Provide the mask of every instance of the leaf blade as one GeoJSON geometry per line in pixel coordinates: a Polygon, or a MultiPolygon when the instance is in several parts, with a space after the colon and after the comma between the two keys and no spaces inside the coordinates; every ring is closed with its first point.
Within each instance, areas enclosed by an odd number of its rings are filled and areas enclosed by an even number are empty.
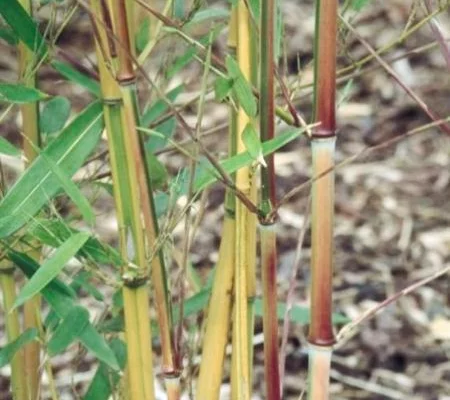
{"type": "Polygon", "coordinates": [[[36,272],[33,276],[24,286],[18,295],[16,299],[13,307],[16,308],[23,304],[24,302],[38,293],[61,272],[67,262],[72,258],[88,239],[91,235],[81,232],[72,236],[59,247],[51,258],[47,259],[36,272]]]}

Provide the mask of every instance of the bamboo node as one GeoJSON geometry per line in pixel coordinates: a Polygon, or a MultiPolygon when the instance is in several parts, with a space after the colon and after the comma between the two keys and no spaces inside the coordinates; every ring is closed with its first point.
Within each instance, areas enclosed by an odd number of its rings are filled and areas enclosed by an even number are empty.
{"type": "Polygon", "coordinates": [[[149,280],[149,276],[147,275],[138,275],[132,272],[127,271],[129,272],[125,272],[122,276],[122,279],[124,286],[129,287],[127,288],[135,289],[146,285],[149,280]]]}
{"type": "Polygon", "coordinates": [[[14,271],[15,271],[15,267],[13,266],[9,267],[1,267],[0,270],[0,275],[13,275],[14,271]]]}
{"type": "Polygon", "coordinates": [[[312,140],[316,140],[332,138],[336,137],[337,130],[334,130],[320,129],[320,127],[313,129],[313,131],[311,137],[312,140]]]}

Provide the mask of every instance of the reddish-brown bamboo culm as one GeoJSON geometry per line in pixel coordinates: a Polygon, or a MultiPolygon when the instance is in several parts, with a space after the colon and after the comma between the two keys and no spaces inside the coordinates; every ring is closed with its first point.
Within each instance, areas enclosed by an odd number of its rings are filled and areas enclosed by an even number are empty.
{"type": "MultiPolygon", "coordinates": [[[[264,342],[264,363],[266,394],[268,400],[280,400],[280,389],[279,358],[277,304],[277,285],[276,278],[277,256],[275,220],[261,221],[260,228],[260,242],[263,295],[263,320],[264,342]]],[[[260,131],[261,141],[266,141],[274,138],[275,122],[274,83],[275,54],[274,47],[274,34],[276,9],[274,0],[262,0],[261,4],[260,73],[260,131]]],[[[266,157],[266,166],[261,166],[261,208],[264,214],[269,215],[276,201],[274,161],[272,154],[266,157]]]]}
{"type": "MultiPolygon", "coordinates": [[[[314,181],[312,185],[311,230],[312,253],[311,264],[311,318],[308,339],[309,345],[309,371],[308,400],[328,400],[329,379],[331,356],[335,340],[332,323],[332,290],[333,256],[334,188],[334,173],[332,169],[329,173],[314,181]]],[[[336,59],[338,2],[334,0],[317,0],[316,5],[316,27],[314,65],[314,103],[315,119],[320,125],[314,129],[311,141],[312,161],[312,171],[314,177],[331,168],[334,164],[334,153],[336,134],[335,107],[336,75],[336,59]]]]}

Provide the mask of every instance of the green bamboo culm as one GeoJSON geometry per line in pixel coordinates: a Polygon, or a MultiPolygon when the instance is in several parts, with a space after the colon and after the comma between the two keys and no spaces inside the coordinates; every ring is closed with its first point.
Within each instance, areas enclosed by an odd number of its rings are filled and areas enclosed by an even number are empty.
{"type": "MultiPolygon", "coordinates": [[[[125,381],[125,391],[129,400],[154,400],[153,367],[149,318],[149,305],[147,255],[141,216],[141,197],[137,180],[139,158],[135,151],[137,139],[137,133],[132,124],[134,110],[125,109],[122,91],[112,72],[112,67],[119,64],[119,60],[115,59],[117,53],[116,44],[108,35],[106,27],[111,29],[112,10],[99,0],[91,0],[91,10],[94,16],[94,31],[96,35],[96,45],[104,107],[105,124],[108,137],[114,196],[119,227],[119,235],[122,258],[126,261],[122,267],[125,332],[127,347],[127,373],[125,381]]],[[[118,18],[127,18],[122,13],[118,18]]]]}
{"type": "Polygon", "coordinates": [[[316,35],[314,65],[314,119],[321,124],[314,129],[311,141],[312,161],[312,171],[313,177],[320,177],[312,182],[312,214],[311,239],[312,245],[311,272],[311,320],[308,337],[309,349],[308,400],[327,400],[329,396],[329,380],[331,356],[335,340],[332,323],[332,294],[333,252],[334,248],[333,237],[334,213],[334,158],[336,135],[335,104],[336,82],[336,60],[338,4],[337,0],[317,0],[316,5],[316,35]]]}
{"type": "Polygon", "coordinates": [[[122,94],[124,117],[124,122],[130,131],[134,131],[134,140],[129,142],[130,146],[130,154],[134,154],[129,161],[136,163],[136,173],[135,178],[137,182],[144,227],[143,232],[147,248],[147,260],[151,261],[147,269],[151,276],[154,298],[159,326],[163,360],[163,375],[169,400],[178,400],[181,394],[180,379],[181,365],[177,365],[176,359],[180,359],[175,353],[171,306],[169,301],[168,286],[162,250],[152,254],[157,241],[158,231],[151,180],[143,138],[138,134],[137,129],[139,125],[139,114],[137,102],[136,79],[133,64],[130,35],[131,34],[128,24],[129,18],[123,16],[127,11],[125,0],[121,0],[113,4],[113,15],[117,16],[116,28],[119,45],[117,50],[119,62],[117,77],[122,94]]]}

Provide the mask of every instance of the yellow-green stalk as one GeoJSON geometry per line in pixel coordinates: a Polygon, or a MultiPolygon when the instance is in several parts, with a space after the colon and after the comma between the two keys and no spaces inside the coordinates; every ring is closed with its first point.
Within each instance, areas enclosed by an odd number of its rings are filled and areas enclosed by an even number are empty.
{"type": "Polygon", "coordinates": [[[150,177],[146,166],[144,144],[142,138],[137,134],[138,114],[136,87],[136,79],[129,50],[130,42],[129,30],[127,24],[125,0],[121,0],[116,3],[117,11],[117,36],[120,45],[118,49],[119,67],[117,78],[120,85],[124,104],[124,112],[125,122],[129,130],[135,132],[129,142],[130,148],[136,168],[136,176],[141,204],[142,217],[144,222],[144,233],[147,245],[150,251],[148,258],[151,263],[151,274],[154,292],[154,297],[159,325],[163,359],[163,372],[169,400],[177,400],[180,396],[180,382],[179,377],[181,365],[176,365],[176,359],[173,348],[173,337],[170,306],[168,296],[167,282],[162,253],[152,254],[157,240],[158,228],[154,208],[150,177]]]}
{"type": "MultiPolygon", "coordinates": [[[[20,109],[22,118],[23,144],[23,150],[27,165],[31,164],[37,155],[37,150],[40,146],[39,117],[38,103],[34,102],[21,105],[20,109]]],[[[39,370],[40,362],[40,345],[38,341],[34,341],[25,346],[24,351],[25,368],[23,372],[26,378],[28,387],[28,396],[34,400],[39,397],[39,384],[40,374],[39,370]]],[[[36,86],[35,55],[24,43],[20,42],[18,46],[19,54],[19,78],[22,84],[33,88],[36,86]]],[[[31,328],[38,328],[39,324],[41,300],[38,294],[24,304],[24,330],[31,328]]],[[[20,4],[28,14],[32,14],[32,7],[31,0],[20,0],[20,4]]],[[[40,256],[40,248],[38,247],[29,251],[29,255],[38,261],[40,256]]]]}
{"type": "MultiPolygon", "coordinates": [[[[233,193],[228,189],[226,193],[225,204],[225,212],[220,249],[208,310],[202,349],[202,359],[196,393],[197,400],[203,399],[218,400],[222,381],[226,345],[228,341],[231,311],[232,307],[235,245],[235,199],[233,193]]],[[[229,151],[229,155],[234,155],[236,143],[236,111],[230,106],[229,151]]],[[[234,38],[230,37],[229,42],[233,42],[234,38]]],[[[232,36],[235,31],[230,31],[232,36]]]]}
{"type": "MultiPolygon", "coordinates": [[[[267,400],[281,400],[280,386],[278,336],[277,299],[277,286],[276,277],[277,255],[275,221],[270,220],[261,222],[260,230],[261,267],[262,273],[263,301],[264,362],[266,396],[267,400]]],[[[275,0],[262,0],[261,4],[260,73],[260,125],[261,141],[267,141],[274,137],[275,124],[274,83],[275,53],[274,55],[275,0]]],[[[274,161],[272,154],[266,157],[267,167],[261,167],[261,208],[264,214],[269,215],[276,201],[274,161]]]]}
{"type": "Polygon", "coordinates": [[[107,25],[108,18],[104,18],[106,13],[110,13],[112,9],[103,9],[102,4],[99,0],[91,0],[95,24],[97,53],[103,98],[105,103],[104,108],[115,201],[120,234],[121,254],[126,261],[122,268],[125,329],[127,348],[127,384],[125,390],[131,400],[154,400],[153,369],[149,316],[148,273],[148,251],[143,233],[144,229],[141,216],[142,198],[137,180],[142,171],[137,170],[139,165],[136,161],[140,158],[140,152],[136,150],[137,134],[134,123],[134,109],[125,108],[121,90],[113,74],[114,61],[111,55],[111,47],[117,44],[108,40],[106,28],[112,27],[107,25]]]}
{"type": "MultiPolygon", "coordinates": [[[[329,398],[329,377],[331,356],[335,340],[332,323],[332,285],[333,263],[334,183],[334,170],[314,181],[312,187],[312,222],[311,233],[312,237],[311,310],[311,319],[308,339],[309,345],[309,369],[308,400],[325,400],[329,398]]],[[[338,0],[318,0],[316,4],[315,80],[314,100],[315,104],[315,120],[321,124],[314,129],[311,143],[313,176],[317,176],[328,170],[334,166],[334,153],[336,134],[335,109],[336,74],[337,20],[338,0]]]]}
{"type": "MultiPolygon", "coordinates": [[[[234,288],[235,303],[233,321],[232,388],[232,398],[242,400],[250,399],[252,382],[251,375],[252,366],[251,357],[251,342],[253,334],[253,314],[250,301],[255,295],[256,231],[256,218],[241,201],[236,201],[235,265],[234,288]]],[[[233,12],[236,12],[237,47],[236,51],[238,64],[244,76],[250,84],[252,75],[250,15],[244,0],[238,2],[233,12]]],[[[236,187],[246,195],[253,203],[256,199],[255,178],[251,167],[246,167],[238,170],[236,174],[236,187]]],[[[250,119],[243,109],[239,106],[237,121],[237,141],[236,148],[237,154],[246,150],[241,136],[250,119]]]]}
{"type": "MultiPolygon", "coordinates": [[[[14,268],[11,264],[4,260],[0,260],[0,283],[3,296],[3,305],[5,320],[6,332],[9,343],[20,336],[20,328],[19,317],[17,309],[13,309],[16,296],[16,292],[14,276],[14,268]]],[[[28,400],[28,386],[25,373],[24,354],[24,350],[20,349],[14,356],[11,362],[11,390],[14,400],[28,400]]]]}

